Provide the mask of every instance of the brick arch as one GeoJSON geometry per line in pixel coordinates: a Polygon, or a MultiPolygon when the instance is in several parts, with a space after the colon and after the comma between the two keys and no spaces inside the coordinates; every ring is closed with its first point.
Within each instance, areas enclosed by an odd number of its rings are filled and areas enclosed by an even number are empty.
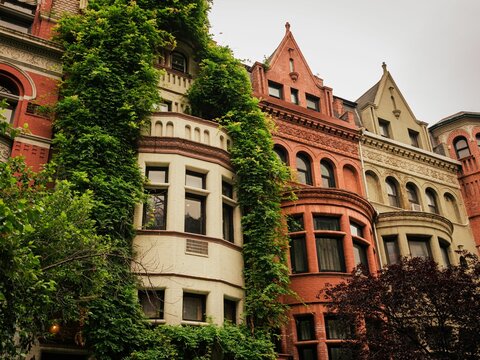
{"type": "Polygon", "coordinates": [[[20,100],[24,99],[29,100],[36,98],[36,88],[34,82],[28,74],[24,71],[16,66],[16,65],[5,62],[0,62],[0,74],[6,76],[16,84],[19,90],[20,96],[20,100]]]}
{"type": "Polygon", "coordinates": [[[462,136],[466,138],[468,144],[470,149],[471,149],[471,134],[469,134],[466,130],[462,129],[456,129],[450,133],[447,139],[447,143],[449,154],[449,156],[453,159],[457,159],[457,157],[455,149],[453,143],[456,138],[460,136],[462,136]]]}

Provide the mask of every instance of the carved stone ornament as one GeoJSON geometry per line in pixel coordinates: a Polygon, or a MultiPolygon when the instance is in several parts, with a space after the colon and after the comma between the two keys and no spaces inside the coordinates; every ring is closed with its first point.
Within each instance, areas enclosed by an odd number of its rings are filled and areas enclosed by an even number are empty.
{"type": "Polygon", "coordinates": [[[9,61],[15,60],[25,66],[39,68],[46,71],[61,77],[62,72],[61,65],[60,61],[56,61],[52,59],[45,57],[29,51],[5,44],[6,43],[0,43],[0,59],[3,58],[9,61]]]}

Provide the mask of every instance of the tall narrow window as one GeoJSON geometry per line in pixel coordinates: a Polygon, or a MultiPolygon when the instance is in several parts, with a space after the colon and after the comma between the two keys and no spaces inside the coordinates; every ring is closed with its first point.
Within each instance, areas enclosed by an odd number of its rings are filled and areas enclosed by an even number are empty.
{"type": "Polygon", "coordinates": [[[283,163],[288,165],[288,159],[287,152],[283,147],[279,145],[275,145],[274,148],[274,152],[283,163]]]}
{"type": "Polygon", "coordinates": [[[477,132],[476,137],[477,146],[480,147],[480,133],[478,133],[477,132]]]}
{"type": "Polygon", "coordinates": [[[304,237],[294,237],[290,239],[290,258],[292,270],[292,273],[303,273],[308,272],[308,266],[306,244],[304,237]]]}
{"type": "Polygon", "coordinates": [[[231,204],[233,201],[233,186],[225,181],[222,181],[222,194],[224,198],[222,209],[223,238],[228,241],[234,242],[234,208],[231,204]]]}
{"type": "Polygon", "coordinates": [[[416,186],[412,183],[408,183],[406,186],[407,195],[410,206],[410,209],[416,211],[421,211],[421,205],[420,205],[416,186]]]}
{"type": "Polygon", "coordinates": [[[341,319],[334,315],[326,314],[328,315],[324,315],[326,332],[326,338],[330,340],[336,339],[340,339],[344,340],[352,337],[352,330],[351,325],[347,324],[345,320],[341,319]]]}
{"type": "Polygon", "coordinates": [[[7,104],[6,109],[0,109],[0,114],[6,119],[0,118],[0,121],[5,121],[9,123],[13,122],[15,111],[19,98],[19,92],[18,88],[14,82],[9,78],[0,74],[0,100],[6,100],[7,104]]]}
{"type": "Polygon", "coordinates": [[[408,128],[408,132],[410,140],[411,145],[415,147],[419,147],[419,133],[416,131],[409,129],[408,128]]]}
{"type": "Polygon", "coordinates": [[[407,236],[408,243],[410,251],[411,256],[414,257],[420,257],[424,258],[431,257],[431,252],[429,243],[430,239],[425,237],[417,236],[407,236]]]}
{"type": "Polygon", "coordinates": [[[321,168],[322,186],[326,188],[333,188],[336,186],[333,168],[331,164],[327,161],[326,160],[322,160],[320,164],[321,168]]]}
{"type": "Polygon", "coordinates": [[[457,157],[459,159],[469,156],[470,156],[470,151],[467,140],[463,137],[457,137],[453,142],[457,157]]]}
{"type": "Polygon", "coordinates": [[[353,246],[355,264],[356,266],[361,265],[363,265],[368,271],[369,265],[368,266],[367,252],[367,248],[365,245],[355,242],[354,241],[353,246]]]}
{"type": "Polygon", "coordinates": [[[430,213],[439,214],[439,211],[437,202],[437,198],[435,192],[431,189],[427,189],[425,193],[426,194],[427,202],[428,209],[430,213]]]}
{"type": "Polygon", "coordinates": [[[205,201],[204,197],[192,194],[187,194],[185,198],[185,232],[200,234],[205,234],[205,201]]]}
{"type": "Polygon", "coordinates": [[[400,255],[398,243],[397,238],[396,236],[384,236],[383,238],[384,246],[388,264],[395,264],[399,262],[400,260],[400,255]]]}
{"type": "Polygon", "coordinates": [[[345,272],[344,256],[343,255],[342,239],[322,236],[316,236],[316,246],[318,262],[319,269],[320,271],[345,272]]]}
{"type": "Polygon", "coordinates": [[[290,72],[294,72],[295,68],[294,70],[294,61],[291,57],[289,60],[289,64],[290,72]]]}
{"type": "Polygon", "coordinates": [[[379,119],[379,132],[381,136],[388,138],[390,138],[390,125],[388,121],[381,119],[379,119]]]}
{"type": "Polygon", "coordinates": [[[231,322],[232,324],[236,324],[237,310],[237,302],[233,300],[224,299],[224,320],[227,321],[231,322]]]}
{"type": "Polygon", "coordinates": [[[310,161],[307,155],[302,153],[301,153],[296,156],[297,173],[297,178],[298,182],[303,184],[312,185],[312,178],[310,161]]]}
{"type": "Polygon", "coordinates": [[[269,95],[276,98],[281,99],[283,99],[283,86],[280,84],[270,81],[268,83],[269,95]]]}
{"type": "Polygon", "coordinates": [[[319,106],[319,98],[309,94],[306,94],[306,100],[307,108],[315,111],[319,111],[320,107],[319,106]]]}
{"type": "Polygon", "coordinates": [[[172,61],[172,69],[179,71],[183,73],[187,73],[187,62],[186,57],[182,54],[178,52],[173,52],[171,57],[172,61]]]}
{"type": "Polygon", "coordinates": [[[183,293],[183,320],[192,321],[204,322],[206,318],[206,296],[199,294],[183,293]]]}
{"type": "Polygon", "coordinates": [[[167,200],[167,189],[146,189],[147,194],[147,199],[144,204],[143,219],[143,228],[150,230],[166,230],[167,200]]]}
{"type": "Polygon", "coordinates": [[[308,314],[309,315],[304,315],[296,316],[295,319],[297,334],[297,341],[303,341],[313,340],[316,338],[315,334],[314,319],[312,315],[308,314]]]}
{"type": "Polygon", "coordinates": [[[450,245],[447,241],[443,239],[439,239],[440,250],[442,258],[443,264],[445,267],[449,267],[451,264],[449,256],[450,245]]]}
{"type": "Polygon", "coordinates": [[[150,319],[164,319],[164,290],[138,290],[138,299],[141,306],[146,317],[150,319]]]}
{"type": "Polygon", "coordinates": [[[298,90],[293,88],[289,89],[291,90],[291,102],[298,105],[299,103],[299,99],[298,90]]]}
{"type": "Polygon", "coordinates": [[[391,178],[387,178],[386,181],[387,194],[390,206],[399,207],[400,207],[400,201],[399,197],[398,190],[395,180],[391,178]]]}

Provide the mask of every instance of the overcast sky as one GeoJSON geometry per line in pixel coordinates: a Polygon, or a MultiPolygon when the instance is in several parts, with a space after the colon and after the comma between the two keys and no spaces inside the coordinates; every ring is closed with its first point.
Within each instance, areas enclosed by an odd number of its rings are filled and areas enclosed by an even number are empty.
{"type": "Polygon", "coordinates": [[[335,95],[354,101],[380,79],[382,72],[381,63],[385,61],[392,76],[418,119],[433,124],[442,118],[460,111],[480,111],[480,0],[272,0],[215,0],[210,14],[211,31],[216,41],[233,49],[235,56],[249,63],[262,60],[273,52],[285,34],[284,24],[288,21],[291,25],[291,30],[313,72],[323,79],[326,86],[332,87],[335,95]]]}

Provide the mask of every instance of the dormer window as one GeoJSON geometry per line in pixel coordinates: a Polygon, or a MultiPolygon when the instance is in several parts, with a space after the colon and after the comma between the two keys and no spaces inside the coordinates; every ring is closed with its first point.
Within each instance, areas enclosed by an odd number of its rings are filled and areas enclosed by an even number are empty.
{"type": "Polygon", "coordinates": [[[183,73],[187,73],[187,61],[186,57],[182,54],[178,52],[173,52],[172,55],[171,60],[171,65],[172,69],[176,70],[183,73]]]}
{"type": "Polygon", "coordinates": [[[298,90],[293,88],[291,88],[291,102],[297,105],[299,104],[299,99],[298,90]]]}
{"type": "Polygon", "coordinates": [[[389,129],[390,125],[388,121],[381,119],[379,119],[379,132],[381,136],[388,138],[390,138],[390,131],[389,129]]]}
{"type": "Polygon", "coordinates": [[[276,98],[281,99],[283,98],[283,86],[280,84],[270,81],[269,80],[268,85],[269,95],[276,98]]]}
{"type": "Polygon", "coordinates": [[[319,111],[319,98],[309,94],[306,94],[306,100],[307,108],[315,111],[319,111]]]}
{"type": "Polygon", "coordinates": [[[0,25],[25,33],[30,33],[31,27],[33,23],[36,9],[36,4],[29,3],[16,0],[0,0],[0,25]]]}

